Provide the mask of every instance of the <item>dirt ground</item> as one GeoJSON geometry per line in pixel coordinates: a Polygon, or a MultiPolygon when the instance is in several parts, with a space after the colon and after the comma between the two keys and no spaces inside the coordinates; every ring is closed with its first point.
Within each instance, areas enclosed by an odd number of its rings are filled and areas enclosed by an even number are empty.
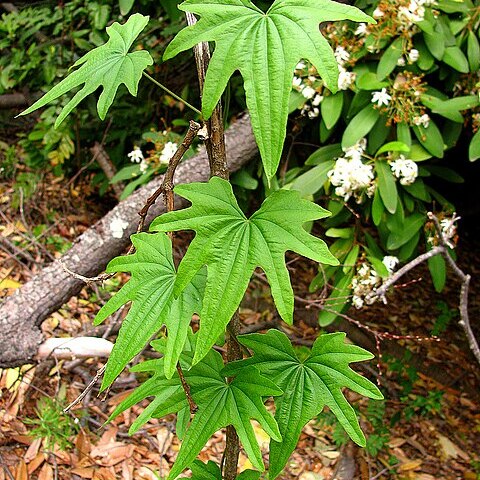
{"type": "MultiPolygon", "coordinates": [[[[379,331],[404,336],[430,337],[436,331],[440,341],[403,339],[381,343],[381,360],[365,329],[344,320],[336,329],[346,328],[351,338],[377,354],[378,359],[356,369],[380,384],[386,398],[385,402],[370,402],[348,392],[348,397],[358,411],[361,424],[368,438],[368,449],[361,449],[349,442],[327,412],[307,425],[282,479],[321,480],[376,480],[397,479],[426,480],[480,479],[480,368],[469,350],[455,310],[458,302],[459,284],[450,275],[444,293],[435,293],[426,268],[418,268],[390,297],[387,305],[376,304],[363,310],[348,312],[354,319],[379,331]]],[[[125,372],[105,397],[97,397],[98,385],[67,415],[61,414],[62,408],[78,396],[103,364],[103,359],[49,361],[20,368],[0,370],[0,480],[51,479],[143,480],[161,478],[167,475],[179,449],[173,417],[150,422],[133,437],[127,435],[128,428],[147,404],[132,407],[107,426],[102,426],[115,406],[138,384],[136,376],[125,372]]],[[[9,184],[0,184],[0,235],[5,240],[0,245],[0,297],[9,295],[62,251],[103,213],[99,200],[90,192],[87,181],[68,185],[65,180],[48,178],[35,196],[15,210],[10,207],[14,192],[9,184]]],[[[114,319],[107,330],[93,330],[92,321],[100,306],[127,276],[119,275],[102,287],[87,288],[43,322],[42,329],[46,336],[60,337],[102,333],[113,341],[121,318],[114,319]]],[[[279,324],[268,291],[259,277],[254,277],[240,313],[244,329],[250,331],[266,324],[276,324],[301,344],[310,344],[319,331],[316,322],[317,311],[300,301],[294,327],[279,324]]],[[[470,314],[479,334],[480,300],[478,282],[480,266],[476,232],[462,230],[457,251],[460,266],[472,274],[470,314]]],[[[314,263],[292,257],[289,264],[297,297],[309,300],[308,284],[316,273],[314,263]]],[[[201,453],[200,459],[220,462],[224,446],[224,432],[218,432],[201,453]]],[[[258,438],[266,453],[269,438],[257,427],[258,438]]],[[[240,469],[250,468],[250,463],[242,453],[240,460],[240,469]]]]}

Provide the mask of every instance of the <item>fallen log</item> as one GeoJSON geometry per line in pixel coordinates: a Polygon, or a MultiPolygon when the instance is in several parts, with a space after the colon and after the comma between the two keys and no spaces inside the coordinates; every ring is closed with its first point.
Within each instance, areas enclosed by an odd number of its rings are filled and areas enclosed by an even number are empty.
{"type": "MultiPolygon", "coordinates": [[[[163,176],[159,176],[135,192],[125,200],[120,203],[76,240],[70,250],[59,259],[50,264],[0,304],[0,367],[12,367],[32,362],[37,354],[39,346],[44,339],[40,327],[41,322],[79,292],[84,285],[82,281],[67,273],[62,264],[68,269],[86,277],[92,277],[103,271],[110,259],[121,254],[129,244],[129,236],[136,231],[139,219],[138,211],[142,208],[146,200],[162,184],[163,176]]],[[[248,116],[243,116],[226,131],[226,146],[230,172],[235,171],[255,157],[258,153],[248,116]]],[[[205,149],[201,148],[199,153],[179,166],[176,172],[176,183],[187,183],[209,180],[209,164],[205,149]]],[[[146,225],[155,217],[165,211],[164,201],[159,201],[149,209],[146,225]]],[[[175,204],[177,208],[185,207],[185,200],[178,198],[175,204]]]]}

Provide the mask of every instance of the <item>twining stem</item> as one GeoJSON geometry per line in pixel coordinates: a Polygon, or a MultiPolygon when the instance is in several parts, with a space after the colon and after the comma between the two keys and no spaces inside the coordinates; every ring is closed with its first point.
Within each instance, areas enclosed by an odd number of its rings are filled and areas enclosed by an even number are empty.
{"type": "Polygon", "coordinates": [[[153,83],[162,89],[177,100],[183,103],[192,110],[201,116],[202,115],[201,111],[179,96],[173,92],[165,86],[156,80],[145,72],[143,72],[143,75],[153,83]]]}
{"type": "MultiPolygon", "coordinates": [[[[194,121],[190,121],[189,128],[182,142],[170,160],[161,185],[147,200],[143,208],[138,212],[141,219],[137,229],[137,233],[143,231],[144,226],[149,209],[156,201],[161,194],[165,196],[166,209],[168,213],[174,209],[174,196],[173,191],[174,185],[173,180],[175,172],[183,156],[191,145],[202,125],[194,121]]],[[[172,232],[168,232],[171,239],[172,237],[172,232]]]]}
{"type": "MultiPolygon", "coordinates": [[[[209,160],[211,176],[217,176],[226,180],[229,180],[229,172],[227,166],[227,161],[224,136],[223,119],[220,101],[215,108],[210,118],[206,122],[209,137],[206,141],[206,149],[209,160]]],[[[223,459],[223,478],[226,480],[235,480],[237,476],[237,468],[240,449],[239,438],[233,426],[228,426],[226,430],[226,444],[223,459]]],[[[226,345],[227,349],[227,362],[242,359],[242,353],[237,340],[236,342],[236,336],[239,332],[239,316],[237,311],[232,318],[228,325],[226,345]]],[[[210,58],[209,48],[207,41],[194,46],[194,53],[196,62],[201,95],[202,93],[207,69],[210,58]]],[[[186,16],[188,25],[194,25],[197,20],[193,14],[186,12],[186,16]]]]}

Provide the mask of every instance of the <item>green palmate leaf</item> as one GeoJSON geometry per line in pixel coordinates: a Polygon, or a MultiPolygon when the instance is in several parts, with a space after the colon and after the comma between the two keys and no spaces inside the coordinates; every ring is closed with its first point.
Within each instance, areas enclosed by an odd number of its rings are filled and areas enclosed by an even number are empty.
{"type": "Polygon", "coordinates": [[[153,64],[153,59],[147,51],[142,50],[129,53],[131,45],[148,23],[149,18],[138,13],[131,16],[125,24],[121,25],[116,22],[106,29],[110,38],[105,44],[92,50],[78,60],[72,67],[80,67],[64,79],[30,107],[24,111],[20,115],[28,114],[61,96],[80,85],[85,84],[65,106],[56,120],[55,127],[59,125],[74,108],[86,97],[102,86],[103,90],[98,100],[97,107],[99,116],[103,120],[115,97],[118,88],[123,82],[132,95],[137,96],[138,85],[144,69],[148,66],[153,64]]]}
{"type": "Polygon", "coordinates": [[[294,68],[300,59],[306,59],[314,65],[332,92],[337,91],[338,66],[330,46],[320,32],[319,23],[327,21],[346,19],[367,22],[373,20],[358,9],[329,0],[276,0],[266,13],[262,11],[248,0],[188,0],[179,5],[180,9],[201,15],[198,23],[181,31],[167,48],[164,58],[169,59],[203,41],[216,41],[216,47],[207,71],[203,94],[203,113],[206,118],[210,116],[234,71],[239,70],[245,81],[246,98],[256,139],[260,150],[267,177],[271,178],[277,170],[284,142],[294,68]]]}
{"type": "Polygon", "coordinates": [[[150,229],[157,231],[193,230],[197,233],[179,267],[175,288],[177,295],[183,290],[202,266],[207,264],[208,276],[201,316],[199,335],[194,363],[200,360],[208,351],[223,331],[243,298],[251,276],[256,267],[261,267],[266,273],[279,314],[288,323],[293,322],[293,309],[294,299],[288,271],[285,265],[285,251],[290,250],[319,262],[334,265],[338,264],[337,259],[331,254],[323,241],[307,233],[302,227],[304,223],[329,216],[329,212],[312,202],[302,199],[297,191],[278,190],[265,199],[260,209],[248,219],[238,206],[229,182],[214,176],[208,183],[195,183],[177,186],[174,192],[192,202],[192,207],[180,211],[167,213],[154,220],[150,229]]]}
{"type": "Polygon", "coordinates": [[[131,272],[132,277],[122,288],[99,312],[95,320],[97,325],[127,302],[132,301],[132,307],[123,322],[116,342],[108,362],[102,385],[103,389],[109,386],[132,358],[139,353],[152,337],[165,324],[167,328],[168,338],[164,365],[166,378],[171,378],[185,343],[188,329],[193,314],[200,312],[206,279],[205,270],[199,272],[176,299],[173,294],[176,273],[173,261],[171,241],[165,234],[154,234],[141,233],[132,236],[132,242],[136,249],[136,254],[118,257],[112,260],[107,267],[107,272],[131,272]]]}
{"type": "MultiPolygon", "coordinates": [[[[229,384],[223,373],[223,360],[218,352],[211,350],[203,360],[189,370],[195,340],[190,336],[191,343],[187,342],[187,350],[182,356],[181,361],[185,377],[198,410],[186,431],[179,453],[168,478],[173,480],[186,468],[190,466],[209,438],[217,431],[229,425],[233,425],[253,466],[259,470],[264,470],[261,452],[250,419],[256,420],[270,437],[281,442],[281,437],[275,418],[265,409],[263,397],[277,396],[283,393],[273,382],[264,376],[253,366],[241,371],[229,384]]],[[[136,403],[148,397],[155,397],[132,426],[130,433],[134,432],[144,423],[153,417],[162,417],[168,414],[177,412],[185,408],[187,400],[177,373],[170,380],[164,376],[163,359],[144,362],[134,367],[132,371],[153,372],[153,376],[138,388],[118,406],[111,416],[113,418],[136,403]]],[[[163,341],[155,341],[151,343],[160,353],[164,353],[163,341]]],[[[215,468],[210,468],[211,475],[215,475],[215,468]]]]}
{"type": "Polygon", "coordinates": [[[245,360],[228,364],[224,372],[230,374],[241,372],[246,366],[255,366],[266,376],[271,379],[284,391],[283,395],[275,398],[276,411],[275,415],[283,441],[279,442],[272,438],[270,446],[270,459],[269,478],[274,479],[281,471],[295,448],[302,430],[306,423],[320,413],[327,405],[353,440],[360,445],[365,446],[365,438],[360,428],[355,412],[343,395],[342,388],[346,387],[372,399],[383,399],[382,394],[374,384],[351,369],[349,363],[363,361],[373,358],[370,353],[358,347],[346,344],[344,333],[325,334],[317,338],[308,357],[302,361],[298,358],[287,336],[277,330],[271,330],[266,334],[251,334],[238,337],[240,342],[254,352],[254,356],[245,360]]]}

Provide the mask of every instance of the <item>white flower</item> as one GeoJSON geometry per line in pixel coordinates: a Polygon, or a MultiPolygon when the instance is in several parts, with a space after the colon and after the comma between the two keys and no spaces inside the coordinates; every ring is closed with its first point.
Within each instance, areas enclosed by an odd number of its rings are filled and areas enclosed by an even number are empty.
{"type": "Polygon", "coordinates": [[[402,67],[406,65],[406,61],[404,57],[402,55],[397,61],[397,66],[401,66],[402,67]]]}
{"type": "Polygon", "coordinates": [[[361,194],[364,189],[369,188],[374,179],[373,166],[364,164],[359,157],[355,156],[352,158],[338,158],[335,163],[334,168],[327,173],[328,177],[332,185],[336,187],[334,192],[338,196],[343,197],[346,202],[353,194],[358,201],[361,201],[361,194]]]}
{"type": "Polygon", "coordinates": [[[115,217],[111,222],[109,226],[109,228],[111,233],[114,238],[119,238],[119,239],[123,237],[124,230],[128,227],[129,223],[125,221],[118,217],[115,217]]]}
{"type": "Polygon", "coordinates": [[[309,75],[308,78],[309,81],[313,83],[314,82],[317,80],[317,79],[318,78],[313,75],[309,75]]]}
{"type": "Polygon", "coordinates": [[[399,262],[398,258],[394,256],[385,256],[382,261],[382,262],[385,266],[390,274],[392,273],[399,262]]]}
{"type": "Polygon", "coordinates": [[[319,106],[322,101],[323,101],[324,97],[318,94],[313,98],[312,103],[313,106],[319,106]]]}
{"type": "Polygon", "coordinates": [[[371,102],[378,104],[376,105],[380,107],[383,105],[388,106],[392,97],[388,94],[386,88],[382,88],[382,90],[373,92],[371,102]]]}
{"type": "Polygon", "coordinates": [[[345,62],[347,62],[350,58],[350,54],[346,51],[344,47],[340,46],[337,46],[334,55],[336,59],[338,64],[343,66],[345,62]]]}
{"type": "Polygon", "coordinates": [[[133,150],[127,155],[130,159],[132,163],[140,163],[144,158],[143,154],[141,150],[141,149],[136,146],[135,145],[134,150],[133,150]]]}
{"type": "Polygon", "coordinates": [[[448,244],[452,248],[451,242],[447,241],[451,239],[456,235],[457,226],[456,228],[455,222],[457,222],[461,217],[458,216],[457,217],[455,213],[451,218],[445,218],[440,221],[441,230],[444,237],[448,244]]]}
{"type": "Polygon", "coordinates": [[[359,140],[356,144],[350,147],[344,148],[343,149],[345,158],[354,159],[358,161],[360,160],[365,150],[367,145],[367,141],[365,137],[359,140]]]}
{"type": "Polygon", "coordinates": [[[301,61],[296,65],[295,69],[298,70],[303,70],[306,66],[306,64],[302,61],[301,61]]]}
{"type": "Polygon", "coordinates": [[[316,93],[315,89],[309,86],[305,86],[306,87],[302,90],[302,94],[306,99],[310,99],[313,98],[316,93]]]}
{"type": "Polygon", "coordinates": [[[414,124],[418,126],[422,125],[424,128],[428,128],[430,119],[431,118],[427,115],[429,114],[423,114],[422,116],[418,116],[414,117],[413,122],[414,124]]]}
{"type": "Polygon", "coordinates": [[[398,16],[397,14],[399,20],[406,23],[407,28],[413,23],[417,23],[423,21],[425,13],[425,8],[422,6],[422,2],[417,0],[411,0],[408,6],[409,7],[401,6],[398,11],[398,16]]]}
{"type": "Polygon", "coordinates": [[[342,90],[346,90],[354,83],[356,76],[357,75],[353,72],[349,72],[343,67],[339,65],[338,88],[338,89],[342,90]]]}
{"type": "Polygon", "coordinates": [[[364,35],[367,33],[367,24],[365,23],[360,23],[355,31],[355,35],[363,36],[364,35]]]}
{"type": "Polygon", "coordinates": [[[418,167],[416,163],[410,159],[406,159],[404,155],[400,155],[400,158],[390,163],[391,170],[395,177],[399,178],[402,185],[409,185],[415,182],[418,175],[418,167]]]}
{"type": "Polygon", "coordinates": [[[302,83],[302,78],[294,76],[293,78],[293,82],[292,83],[294,87],[300,87],[300,86],[302,83]]]}
{"type": "Polygon", "coordinates": [[[352,280],[352,291],[353,295],[352,300],[353,305],[358,309],[363,307],[364,303],[371,304],[375,301],[375,296],[370,295],[377,287],[381,285],[382,280],[370,264],[365,262],[361,264],[360,268],[357,268],[356,274],[352,280]]]}
{"type": "Polygon", "coordinates": [[[140,167],[140,171],[142,174],[145,173],[148,168],[148,163],[144,160],[142,160],[139,166],[140,167]]]}
{"type": "Polygon", "coordinates": [[[379,18],[384,16],[385,14],[378,6],[374,11],[372,15],[375,18],[379,18]]]}
{"type": "Polygon", "coordinates": [[[413,63],[417,61],[419,58],[419,51],[416,49],[411,49],[408,55],[409,62],[413,63]]]}
{"type": "Polygon", "coordinates": [[[320,112],[318,108],[316,107],[314,108],[308,112],[308,116],[310,119],[314,119],[314,118],[318,117],[318,116],[320,112]]]}
{"type": "Polygon", "coordinates": [[[178,146],[176,143],[172,142],[167,142],[165,145],[159,158],[160,162],[165,164],[166,163],[168,164],[170,160],[173,156],[177,150],[178,146]]]}

